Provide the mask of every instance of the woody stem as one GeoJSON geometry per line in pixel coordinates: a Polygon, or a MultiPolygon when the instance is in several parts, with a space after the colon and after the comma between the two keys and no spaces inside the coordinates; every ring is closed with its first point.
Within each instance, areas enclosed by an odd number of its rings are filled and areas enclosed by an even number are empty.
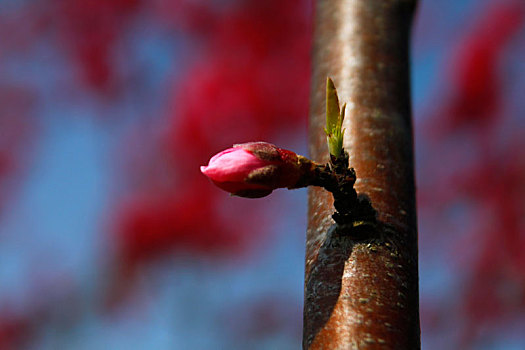
{"type": "Polygon", "coordinates": [[[333,191],[334,196],[321,187],[310,187],[305,270],[305,293],[303,349],[348,349],[357,348],[420,349],[418,291],[417,241],[409,77],[409,36],[416,0],[317,0],[313,55],[312,91],[310,113],[310,156],[314,161],[325,162],[328,158],[324,128],[325,120],[325,102],[324,89],[326,77],[331,77],[338,88],[340,100],[348,102],[347,114],[343,126],[346,130],[343,146],[349,153],[350,164],[355,168],[357,180],[353,186],[362,198],[367,197],[377,213],[377,224],[365,226],[364,239],[356,239],[351,235],[334,234],[333,201],[338,212],[347,210],[344,206],[355,202],[355,193],[349,190],[333,191]]]}

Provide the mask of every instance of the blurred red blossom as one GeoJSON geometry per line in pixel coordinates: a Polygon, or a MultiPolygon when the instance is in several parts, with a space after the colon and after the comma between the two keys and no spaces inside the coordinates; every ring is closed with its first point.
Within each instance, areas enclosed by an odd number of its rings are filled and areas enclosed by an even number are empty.
{"type": "Polygon", "coordinates": [[[484,217],[484,228],[475,233],[476,244],[474,260],[471,266],[470,278],[465,285],[465,313],[472,329],[491,322],[504,314],[508,316],[520,314],[525,306],[525,260],[522,253],[525,248],[525,223],[523,219],[525,215],[525,156],[512,150],[523,147],[523,140],[515,140],[498,152],[484,155],[461,179],[457,178],[455,189],[460,195],[466,195],[479,206],[480,213],[477,217],[484,217]]]}
{"type": "Polygon", "coordinates": [[[15,315],[4,307],[0,309],[0,349],[7,350],[15,350],[27,345],[28,335],[32,334],[34,326],[31,324],[35,321],[30,318],[26,318],[15,315]]]}
{"type": "Polygon", "coordinates": [[[17,174],[19,177],[25,167],[35,130],[36,119],[32,115],[35,101],[35,94],[31,89],[21,85],[15,84],[0,84],[0,196],[0,214],[3,213],[2,207],[9,196],[16,187],[17,179],[17,174]]]}
{"type": "Polygon", "coordinates": [[[214,195],[203,186],[197,191],[192,187],[188,186],[188,190],[181,193],[166,194],[157,198],[140,198],[124,206],[118,230],[119,236],[119,253],[124,262],[134,264],[171,251],[175,248],[202,253],[210,253],[227,248],[230,252],[240,241],[239,232],[233,230],[233,225],[224,226],[214,215],[214,195]]]}
{"type": "MultiPolygon", "coordinates": [[[[188,68],[183,84],[174,86],[172,110],[167,113],[168,130],[158,141],[157,152],[164,152],[168,156],[157,158],[169,164],[168,170],[172,175],[165,197],[154,205],[148,204],[149,190],[142,188],[134,198],[132,207],[121,211],[117,246],[124,250],[119,255],[128,257],[124,260],[132,264],[188,244],[203,248],[216,246],[230,252],[230,245],[257,239],[258,235],[253,228],[245,229],[250,221],[249,216],[236,222],[235,230],[224,219],[239,209],[237,205],[221,208],[217,205],[220,193],[204,182],[194,179],[199,168],[212,153],[236,141],[269,139],[306,124],[309,83],[310,12],[306,10],[308,1],[298,0],[284,2],[272,0],[268,1],[244,1],[222,8],[220,12],[208,11],[201,14],[206,17],[206,24],[198,20],[188,27],[201,37],[203,56],[188,68]],[[178,191],[182,183],[185,191],[178,191]],[[226,217],[224,212],[232,210],[226,217]]],[[[173,8],[190,8],[190,16],[198,16],[193,10],[200,5],[177,0],[173,8]]],[[[171,13],[177,18],[181,14],[171,13]]]]}
{"type": "Polygon", "coordinates": [[[118,87],[120,77],[118,75],[117,64],[115,54],[116,47],[122,39],[128,19],[135,13],[141,4],[141,0],[100,0],[84,1],[80,0],[60,1],[54,0],[51,7],[54,11],[49,12],[49,20],[58,30],[58,37],[62,46],[75,61],[77,66],[80,80],[84,82],[86,86],[103,93],[110,92],[118,87]]]}
{"type": "Polygon", "coordinates": [[[502,116],[501,112],[503,95],[502,85],[505,72],[502,59],[508,44],[518,31],[524,28],[525,10],[525,4],[521,1],[503,1],[489,5],[475,21],[467,35],[460,40],[450,62],[450,78],[451,82],[449,99],[443,108],[438,110],[440,114],[439,127],[445,133],[462,127],[475,125],[488,126],[499,120],[502,116]]]}
{"type": "MultiPolygon", "coordinates": [[[[108,297],[122,298],[132,287],[137,270],[158,258],[180,253],[195,259],[240,257],[266,238],[261,204],[228,197],[211,185],[198,171],[211,154],[236,142],[279,139],[306,129],[308,108],[312,11],[310,0],[269,1],[142,0],[52,0],[39,2],[22,2],[0,14],[0,79],[0,215],[4,212],[13,191],[27,166],[29,152],[47,115],[46,94],[39,84],[54,89],[65,80],[83,93],[103,97],[101,104],[111,105],[127,83],[118,58],[126,57],[126,40],[148,20],[163,26],[164,34],[174,38],[181,33],[192,41],[191,54],[176,77],[167,76],[162,84],[169,87],[157,128],[164,131],[151,135],[143,128],[122,143],[124,150],[113,157],[130,161],[120,168],[119,187],[123,194],[107,212],[113,232],[115,252],[114,271],[108,297]],[[47,68],[29,80],[24,60],[39,67],[50,57],[62,59],[67,69],[53,78],[47,68]],[[39,104],[42,114],[35,113],[34,106],[39,104]]],[[[525,29],[525,4],[522,0],[488,1],[489,6],[474,8],[467,33],[460,36],[445,70],[445,92],[429,105],[426,134],[432,136],[424,139],[419,184],[419,211],[436,227],[442,228],[453,203],[466,203],[474,219],[462,221],[458,231],[437,232],[431,227],[421,227],[422,242],[438,241],[429,235],[457,239],[451,250],[463,279],[450,300],[437,302],[424,317],[431,326],[459,319],[466,349],[484,329],[492,329],[525,311],[525,233],[524,137],[502,134],[503,129],[515,132],[519,128],[510,124],[508,103],[514,103],[521,111],[525,100],[510,101],[506,90],[519,76],[510,76],[505,65],[509,49],[525,47],[520,33],[525,29]]],[[[37,288],[25,314],[0,305],[0,349],[18,349],[50,323],[64,329],[85,311],[85,291],[52,282],[47,294],[37,288]],[[52,294],[70,288],[69,295],[56,298],[52,294]]],[[[257,300],[252,308],[242,305],[254,319],[244,324],[247,337],[275,333],[287,327],[290,334],[300,332],[286,317],[295,311],[282,306],[290,300],[257,300]]],[[[234,318],[235,328],[246,320],[234,318]]],[[[177,55],[186,55],[184,46],[177,55]]],[[[61,95],[56,100],[68,100],[61,95]]]]}
{"type": "Polygon", "coordinates": [[[219,2],[204,0],[151,0],[150,5],[155,16],[158,20],[165,23],[165,25],[181,30],[187,31],[190,35],[203,34],[208,34],[215,21],[219,19],[222,12],[229,13],[231,4],[224,2],[219,2]]]}
{"type": "MultiPolygon", "coordinates": [[[[513,135],[515,128],[508,125],[512,118],[503,118],[508,111],[504,109],[505,95],[502,87],[505,72],[502,58],[509,45],[523,45],[524,41],[511,41],[519,29],[525,28],[525,4],[519,1],[494,2],[479,15],[471,31],[462,41],[451,61],[451,67],[449,79],[452,83],[452,93],[444,95],[444,99],[432,105],[430,113],[434,118],[429,120],[426,126],[427,134],[433,136],[428,152],[435,155],[447,166],[431,168],[432,163],[425,159],[423,186],[420,187],[419,206],[424,215],[431,214],[436,221],[448,220],[442,210],[458,202],[466,203],[476,222],[468,222],[467,215],[459,208],[459,214],[465,222],[458,234],[464,235],[456,247],[456,260],[461,267],[463,278],[461,300],[462,307],[457,310],[463,326],[459,339],[462,349],[470,346],[483,330],[494,329],[504,322],[520,315],[525,308],[525,262],[522,252],[525,247],[525,210],[525,158],[523,137],[513,135]],[[501,138],[501,131],[507,129],[506,138],[501,138]]],[[[450,320],[449,308],[444,307],[442,316],[435,314],[433,319],[450,320]]],[[[514,101],[520,104],[524,101],[514,101]]]]}

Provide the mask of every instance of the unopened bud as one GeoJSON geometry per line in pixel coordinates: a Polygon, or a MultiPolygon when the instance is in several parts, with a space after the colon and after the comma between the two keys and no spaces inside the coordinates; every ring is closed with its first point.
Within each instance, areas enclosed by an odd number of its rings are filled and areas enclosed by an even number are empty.
{"type": "Polygon", "coordinates": [[[210,178],[212,182],[220,188],[237,196],[251,198],[257,198],[267,196],[276,188],[297,188],[306,186],[313,175],[315,164],[306,158],[291,151],[282,149],[265,142],[252,142],[236,145],[213,156],[210,160],[208,166],[201,166],[201,172],[210,178]]]}

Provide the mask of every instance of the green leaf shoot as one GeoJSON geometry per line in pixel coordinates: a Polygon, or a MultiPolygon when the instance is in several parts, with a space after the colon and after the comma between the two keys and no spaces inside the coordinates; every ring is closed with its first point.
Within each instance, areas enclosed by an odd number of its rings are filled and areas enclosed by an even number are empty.
{"type": "Polygon", "coordinates": [[[330,154],[338,158],[342,152],[343,148],[343,141],[344,129],[342,129],[343,120],[345,115],[346,102],[340,110],[338,95],[333,81],[328,76],[326,84],[326,126],[325,130],[327,137],[328,146],[330,154]]]}

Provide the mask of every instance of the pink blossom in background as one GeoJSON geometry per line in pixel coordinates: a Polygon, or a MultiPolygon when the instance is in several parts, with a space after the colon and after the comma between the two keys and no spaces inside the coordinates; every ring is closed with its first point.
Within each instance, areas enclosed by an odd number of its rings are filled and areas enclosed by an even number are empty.
{"type": "MultiPolygon", "coordinates": [[[[446,290],[443,297],[434,301],[436,309],[426,302],[424,290],[422,306],[423,332],[427,327],[444,332],[453,332],[459,348],[479,348],[480,344],[497,342],[498,337],[520,338],[511,325],[520,323],[525,297],[525,278],[522,259],[518,257],[525,244],[523,222],[525,202],[523,138],[519,136],[519,126],[512,124],[517,120],[508,113],[524,102],[509,99],[509,92],[518,87],[524,76],[509,76],[510,71],[505,63],[509,60],[509,52],[524,52],[525,4],[519,1],[488,2],[479,6],[480,11],[465,22],[465,34],[456,38],[448,65],[449,76],[444,80],[443,93],[425,107],[429,116],[422,125],[427,142],[419,141],[426,148],[425,152],[441,159],[440,167],[424,159],[420,165],[418,197],[422,248],[420,252],[422,259],[433,251],[440,251],[451,257],[459,276],[449,279],[456,290],[446,290]],[[502,322],[507,325],[507,335],[503,336],[502,322]],[[451,252],[447,247],[454,247],[451,252]]],[[[444,266],[443,255],[438,256],[444,266]]],[[[496,346],[488,348],[505,348],[496,346]]]]}
{"type": "MultiPolygon", "coordinates": [[[[189,69],[173,92],[173,107],[167,110],[167,132],[162,134],[156,152],[165,153],[167,157],[160,159],[169,163],[166,171],[171,172],[173,190],[183,183],[189,196],[193,193],[203,194],[211,206],[222,201],[221,193],[210,187],[206,179],[199,174],[199,168],[213,152],[231,144],[233,140],[245,140],[270,139],[281,136],[298,128],[305,130],[309,85],[309,53],[311,23],[308,1],[291,1],[284,3],[272,0],[264,2],[246,1],[207,15],[214,16],[200,26],[188,28],[198,37],[203,53],[189,69]],[[271,77],[278,77],[279,84],[275,84],[271,77]],[[192,148],[186,145],[199,145],[192,148]],[[195,187],[187,188],[191,183],[195,187]]],[[[245,235],[239,242],[257,240],[258,234],[252,229],[237,228],[245,235]]],[[[198,226],[205,223],[199,219],[193,228],[195,232],[189,236],[200,241],[199,232],[210,232],[198,226]]],[[[177,247],[177,234],[173,233],[170,243],[163,241],[162,247],[177,247]]],[[[172,190],[174,201],[183,203],[187,197],[172,190]]],[[[232,216],[240,210],[240,203],[231,207],[228,215],[232,216]]],[[[240,226],[253,228],[248,214],[240,226]]],[[[177,226],[178,217],[172,215],[166,225],[177,226]]],[[[227,252],[230,240],[222,241],[218,239],[217,245],[223,245],[227,252]]],[[[133,239],[134,235],[121,232],[120,239],[133,239]]],[[[209,220],[213,222],[215,214],[212,209],[209,220]]],[[[230,225],[223,222],[222,226],[225,231],[230,225]]],[[[176,6],[190,6],[182,2],[176,6]]]]}
{"type": "MultiPolygon", "coordinates": [[[[0,285],[0,349],[37,348],[162,348],[294,349],[300,345],[306,195],[303,191],[276,191],[269,197],[255,201],[233,198],[215,188],[198,170],[214,153],[236,142],[266,140],[304,154],[308,108],[313,2],[306,0],[277,1],[132,0],[60,1],[0,1],[0,285]]],[[[525,86],[521,55],[525,55],[525,10],[522,0],[448,1],[420,1],[413,61],[420,244],[422,332],[424,349],[522,348],[525,343],[520,325],[525,306],[524,245],[525,172],[522,130],[524,102],[519,93],[525,86]]]]}
{"type": "Polygon", "coordinates": [[[32,137],[35,130],[37,121],[32,115],[36,97],[32,90],[18,84],[0,83],[0,191],[0,219],[11,196],[15,194],[14,190],[18,188],[19,178],[24,173],[26,161],[30,155],[29,152],[32,146],[32,137]]]}
{"type": "Polygon", "coordinates": [[[453,132],[463,127],[488,127],[502,117],[504,87],[503,82],[507,74],[503,60],[504,51],[515,36],[522,30],[525,16],[525,5],[519,1],[503,1],[486,5],[484,10],[478,18],[472,18],[472,24],[466,29],[466,34],[458,39],[448,63],[451,85],[447,87],[447,101],[441,108],[428,106],[435,112],[440,114],[436,118],[437,131],[441,133],[453,132]]]}

